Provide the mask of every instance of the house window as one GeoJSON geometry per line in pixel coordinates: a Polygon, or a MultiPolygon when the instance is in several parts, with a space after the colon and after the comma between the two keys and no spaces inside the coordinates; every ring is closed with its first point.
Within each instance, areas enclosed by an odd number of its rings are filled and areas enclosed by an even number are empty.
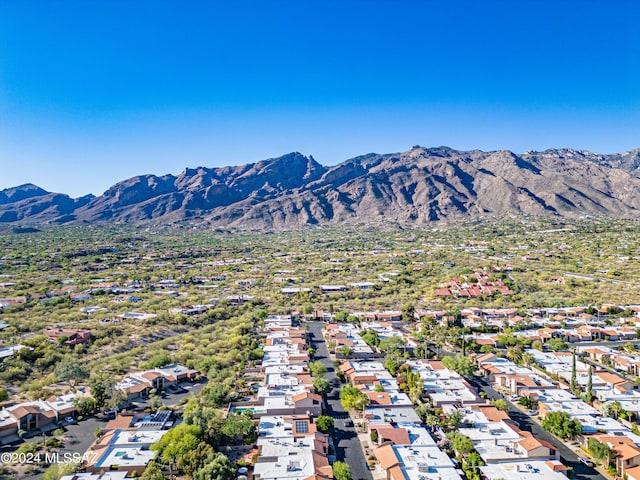
{"type": "Polygon", "coordinates": [[[295,424],[296,432],[301,433],[308,433],[309,429],[308,428],[308,422],[306,421],[296,421],[295,424]]]}

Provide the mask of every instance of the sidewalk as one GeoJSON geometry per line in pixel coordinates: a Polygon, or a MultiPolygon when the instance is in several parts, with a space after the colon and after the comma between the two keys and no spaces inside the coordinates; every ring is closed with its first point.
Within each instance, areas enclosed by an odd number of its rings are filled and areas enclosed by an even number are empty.
{"type": "MultiPolygon", "coordinates": [[[[378,447],[372,445],[369,433],[359,433],[358,436],[362,449],[364,455],[368,463],[369,460],[369,456],[373,454],[373,450],[378,447]]],[[[377,460],[376,459],[374,468],[369,468],[374,480],[387,480],[387,472],[381,468],[377,460]]]]}

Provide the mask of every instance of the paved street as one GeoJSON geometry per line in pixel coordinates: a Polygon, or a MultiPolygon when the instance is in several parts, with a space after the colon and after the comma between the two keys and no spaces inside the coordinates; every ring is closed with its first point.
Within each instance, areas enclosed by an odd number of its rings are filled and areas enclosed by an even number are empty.
{"type": "Polygon", "coordinates": [[[606,478],[592,468],[586,466],[578,461],[578,455],[555,437],[544,430],[534,421],[527,415],[520,410],[511,402],[494,389],[482,378],[475,377],[469,381],[474,387],[485,392],[488,399],[493,400],[500,398],[504,398],[508,403],[510,408],[509,415],[519,426],[522,430],[531,432],[535,437],[545,441],[555,446],[560,453],[562,462],[567,466],[572,467],[575,473],[583,478],[588,478],[594,480],[606,480],[606,478]]]}
{"type": "Polygon", "coordinates": [[[345,462],[350,466],[353,480],[373,480],[370,472],[356,432],[354,428],[345,426],[345,421],[349,416],[342,406],[339,399],[340,382],[337,377],[321,332],[323,323],[319,322],[308,322],[312,346],[316,351],[314,358],[322,362],[328,371],[325,377],[330,381],[332,388],[326,396],[327,404],[327,414],[335,419],[335,427],[333,436],[337,459],[345,462]]]}

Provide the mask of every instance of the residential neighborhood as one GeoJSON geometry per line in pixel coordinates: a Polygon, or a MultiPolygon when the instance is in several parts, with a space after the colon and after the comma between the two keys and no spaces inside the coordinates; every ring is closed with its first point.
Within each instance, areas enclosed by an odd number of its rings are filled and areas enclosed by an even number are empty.
{"type": "MultiPolygon", "coordinates": [[[[212,467],[224,477],[348,480],[401,480],[536,478],[634,478],[639,465],[640,351],[636,350],[640,308],[632,299],[597,303],[555,302],[554,306],[521,304],[530,255],[485,259],[483,267],[457,267],[468,257],[477,264],[487,249],[425,241],[422,249],[402,238],[361,251],[345,249],[325,256],[314,247],[272,254],[268,242],[256,250],[243,245],[211,250],[207,259],[186,250],[179,254],[150,249],[150,240],[130,240],[118,248],[96,248],[94,262],[86,265],[86,251],[64,253],[92,274],[43,277],[45,288],[35,288],[20,280],[21,260],[6,258],[13,275],[3,288],[1,370],[6,395],[0,407],[0,453],[28,454],[51,460],[65,454],[79,462],[60,465],[60,477],[96,480],[170,476],[196,478],[212,467]],[[138,262],[149,266],[142,275],[119,271],[138,262]],[[409,294],[417,283],[429,285],[409,294]],[[447,288],[449,296],[437,294],[438,288],[447,288]],[[428,263],[435,251],[441,260],[428,263]]],[[[29,465],[9,462],[3,467],[8,475],[38,478],[56,464],[43,461],[29,465]]],[[[558,281],[545,274],[540,284],[559,291],[576,280],[558,281]]],[[[536,265],[556,258],[539,254],[536,265]]]]}

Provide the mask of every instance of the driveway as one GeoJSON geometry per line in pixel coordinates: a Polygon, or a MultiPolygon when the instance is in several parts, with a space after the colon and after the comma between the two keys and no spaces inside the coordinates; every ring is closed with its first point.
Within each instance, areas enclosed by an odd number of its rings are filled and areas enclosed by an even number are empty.
{"type": "Polygon", "coordinates": [[[335,373],[335,369],[329,355],[327,347],[322,335],[323,322],[307,322],[312,347],[316,350],[314,360],[321,361],[328,370],[324,377],[330,382],[332,389],[326,394],[326,414],[336,419],[333,437],[337,460],[343,461],[349,465],[353,480],[373,480],[357,434],[354,427],[346,427],[345,422],[349,417],[339,400],[339,392],[342,385],[335,373]]]}
{"type": "Polygon", "coordinates": [[[108,421],[107,418],[89,417],[75,424],[66,426],[65,429],[66,431],[64,445],[61,452],[70,452],[83,454],[96,439],[95,433],[98,428],[104,429],[108,421]]]}
{"type": "MultiPolygon", "coordinates": [[[[174,407],[180,404],[184,400],[196,395],[207,385],[208,381],[205,379],[201,381],[193,383],[184,383],[180,385],[186,391],[175,394],[167,394],[161,398],[163,405],[169,407],[174,407]]],[[[143,401],[133,401],[132,404],[133,408],[126,409],[128,410],[139,412],[150,406],[150,401],[147,399],[143,401]]]]}

